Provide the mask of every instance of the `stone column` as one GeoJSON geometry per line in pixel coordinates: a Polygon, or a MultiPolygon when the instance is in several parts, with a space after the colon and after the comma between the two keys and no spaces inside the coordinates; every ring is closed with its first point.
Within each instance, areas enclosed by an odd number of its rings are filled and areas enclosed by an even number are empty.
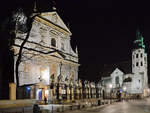
{"type": "Polygon", "coordinates": [[[72,98],[71,96],[72,100],[74,100],[74,89],[72,85],[71,88],[71,94],[72,98]]]}
{"type": "Polygon", "coordinates": [[[88,88],[86,86],[85,89],[86,90],[85,93],[86,99],[88,99],[88,88]]]}
{"type": "Polygon", "coordinates": [[[36,85],[34,87],[34,91],[35,99],[38,99],[38,96],[37,91],[39,87],[40,86],[36,85]]]}
{"type": "Polygon", "coordinates": [[[34,86],[30,86],[31,90],[30,91],[30,99],[34,99],[34,86]]]}
{"type": "Polygon", "coordinates": [[[16,100],[16,83],[9,83],[9,99],[12,100],[16,100]]]}

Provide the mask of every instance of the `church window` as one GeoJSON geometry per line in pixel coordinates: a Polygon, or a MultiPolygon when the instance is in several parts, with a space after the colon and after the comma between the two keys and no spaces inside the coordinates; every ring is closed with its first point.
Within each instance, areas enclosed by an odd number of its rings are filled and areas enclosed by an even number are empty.
{"type": "Polygon", "coordinates": [[[140,84],[140,79],[139,82],[140,84]]]}
{"type": "Polygon", "coordinates": [[[134,56],[133,54],[133,58],[134,60],[134,56]]]}
{"type": "Polygon", "coordinates": [[[56,41],[53,37],[51,40],[51,45],[54,47],[56,47],[56,41]]]}
{"type": "Polygon", "coordinates": [[[146,57],[144,57],[144,61],[146,62],[146,57]]]}
{"type": "Polygon", "coordinates": [[[143,55],[141,52],[141,57],[142,59],[143,55]]]}
{"type": "Polygon", "coordinates": [[[143,62],[141,62],[141,66],[143,66],[143,62]]]}
{"type": "Polygon", "coordinates": [[[138,54],[136,54],[136,58],[138,58],[138,54]]]}
{"type": "Polygon", "coordinates": [[[138,64],[140,63],[136,62],[136,66],[140,65],[138,64]]]}
{"type": "Polygon", "coordinates": [[[118,75],[115,79],[115,83],[118,84],[119,84],[119,79],[118,75]]]}
{"type": "Polygon", "coordinates": [[[137,61],[136,66],[139,66],[139,63],[137,61]]]}

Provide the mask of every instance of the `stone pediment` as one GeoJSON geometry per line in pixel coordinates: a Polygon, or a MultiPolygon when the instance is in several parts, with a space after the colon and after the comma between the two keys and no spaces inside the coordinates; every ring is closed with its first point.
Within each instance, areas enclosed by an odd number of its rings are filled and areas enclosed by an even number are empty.
{"type": "Polygon", "coordinates": [[[120,75],[124,74],[120,69],[116,68],[112,73],[113,74],[122,74],[120,75]]]}
{"type": "Polygon", "coordinates": [[[57,13],[58,12],[44,12],[46,13],[42,13],[38,16],[45,20],[54,24],[59,27],[63,29],[69,33],[71,36],[71,33],[69,29],[67,27],[63,21],[59,16],[57,13]]]}

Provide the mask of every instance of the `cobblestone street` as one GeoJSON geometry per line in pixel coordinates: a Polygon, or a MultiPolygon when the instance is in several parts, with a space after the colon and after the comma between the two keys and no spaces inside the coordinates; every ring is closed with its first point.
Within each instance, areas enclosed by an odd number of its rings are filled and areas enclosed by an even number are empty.
{"type": "MultiPolygon", "coordinates": [[[[102,106],[100,107],[90,108],[79,110],[71,111],[71,113],[150,113],[150,99],[147,99],[143,100],[136,100],[128,102],[123,101],[125,102],[123,102],[115,103],[111,105],[102,106]]],[[[70,113],[70,111],[66,111],[65,113],[70,113]]]]}

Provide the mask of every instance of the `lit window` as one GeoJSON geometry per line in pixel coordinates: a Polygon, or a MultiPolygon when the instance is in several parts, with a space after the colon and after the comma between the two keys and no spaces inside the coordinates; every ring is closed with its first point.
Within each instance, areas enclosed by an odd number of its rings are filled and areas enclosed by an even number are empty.
{"type": "Polygon", "coordinates": [[[51,40],[51,45],[55,47],[56,47],[56,41],[53,37],[51,40]]]}
{"type": "Polygon", "coordinates": [[[118,75],[115,79],[115,83],[118,84],[119,84],[119,79],[118,75]]]}

